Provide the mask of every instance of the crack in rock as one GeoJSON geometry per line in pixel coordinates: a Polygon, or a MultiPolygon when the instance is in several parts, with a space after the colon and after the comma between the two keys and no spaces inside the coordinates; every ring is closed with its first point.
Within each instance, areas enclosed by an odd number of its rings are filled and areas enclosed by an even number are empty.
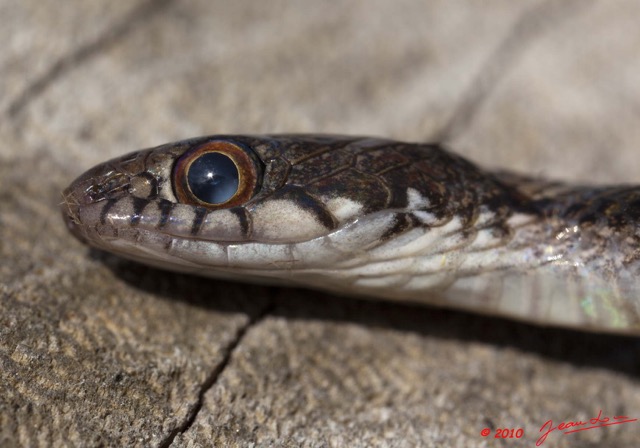
{"type": "Polygon", "coordinates": [[[165,439],[157,446],[160,448],[167,448],[171,446],[178,434],[183,434],[189,430],[195,421],[201,410],[204,402],[204,398],[207,392],[213,388],[224,371],[229,364],[237,348],[243,340],[247,332],[253,327],[258,324],[267,316],[271,313],[275,306],[272,299],[262,310],[249,320],[249,322],[238,330],[235,336],[225,349],[222,361],[216,365],[210,374],[202,384],[198,393],[197,401],[182,423],[174,428],[165,439]]]}

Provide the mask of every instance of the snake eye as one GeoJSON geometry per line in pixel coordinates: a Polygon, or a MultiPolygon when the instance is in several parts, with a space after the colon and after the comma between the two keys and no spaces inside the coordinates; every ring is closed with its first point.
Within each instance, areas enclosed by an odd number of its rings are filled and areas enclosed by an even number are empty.
{"type": "Polygon", "coordinates": [[[255,155],[249,150],[227,141],[213,141],[189,150],[178,159],[173,172],[175,193],[180,202],[202,206],[212,209],[226,208],[239,205],[250,199],[256,191],[259,184],[260,165],[255,155]]]}

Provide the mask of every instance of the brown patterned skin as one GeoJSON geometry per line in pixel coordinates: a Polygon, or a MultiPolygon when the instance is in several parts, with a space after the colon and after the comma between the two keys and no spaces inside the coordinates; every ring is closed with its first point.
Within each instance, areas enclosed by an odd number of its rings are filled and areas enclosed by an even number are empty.
{"type": "MultiPolygon", "coordinates": [[[[583,309],[563,325],[605,327],[604,331],[636,331],[639,319],[637,275],[640,271],[640,188],[629,186],[600,187],[570,186],[502,172],[490,173],[437,145],[407,143],[374,138],[321,135],[284,135],[270,136],[218,135],[187,140],[133,153],[97,166],[77,179],[65,192],[63,214],[72,233],[88,244],[162,267],[208,275],[303,284],[330,290],[386,298],[439,303],[546,323],[556,323],[546,309],[530,317],[527,310],[512,312],[503,302],[513,295],[514,277],[527,289],[544,289],[570,279],[571,308],[583,309]],[[172,172],[179,157],[191,148],[213,141],[227,141],[244,148],[259,159],[261,171],[256,194],[245,203],[222,211],[179,203],[174,192],[172,172]],[[457,282],[466,285],[450,299],[445,290],[457,282]],[[590,289],[616,284],[603,293],[593,299],[590,289]],[[415,275],[430,284],[416,293],[415,275]],[[598,317],[604,308],[615,308],[615,316],[598,317]],[[376,272],[383,276],[380,289],[372,286],[376,272]],[[494,281],[504,282],[503,289],[494,292],[494,281]],[[424,244],[422,250],[412,252],[412,244],[424,244]],[[425,245],[430,235],[439,241],[425,245]],[[436,291],[431,299],[423,292],[436,291]],[[468,283],[486,277],[481,283],[468,283]]],[[[534,297],[530,291],[521,291],[523,296],[534,297]]]]}
{"type": "MultiPolygon", "coordinates": [[[[338,220],[325,208],[322,198],[345,197],[364,204],[364,214],[387,209],[403,210],[408,206],[407,188],[414,188],[430,201],[430,206],[424,210],[435,214],[441,222],[458,215],[469,226],[484,207],[496,213],[496,219],[492,224],[498,225],[515,211],[544,213],[544,207],[535,209],[531,200],[518,191],[479,169],[471,163],[435,145],[415,144],[368,138],[306,135],[251,136],[237,135],[224,135],[187,140],[171,146],[136,152],[99,166],[85,173],[77,182],[87,184],[87,199],[93,202],[105,201],[101,220],[109,212],[111,202],[125,195],[133,179],[140,178],[150,184],[149,194],[140,198],[152,201],[173,199],[167,192],[172,180],[158,170],[166,157],[172,165],[175,158],[190,148],[211,140],[228,139],[253,150],[264,164],[264,175],[261,191],[242,206],[238,213],[244,214],[266,197],[294,199],[315,212],[329,230],[339,226],[338,220]]],[[[409,216],[400,214],[397,228],[405,229],[417,224],[409,216]]],[[[140,211],[132,216],[134,226],[139,217],[140,211]]],[[[141,201],[139,209],[148,205],[141,201]]],[[[248,228],[246,238],[250,239],[250,232],[248,228]]]]}

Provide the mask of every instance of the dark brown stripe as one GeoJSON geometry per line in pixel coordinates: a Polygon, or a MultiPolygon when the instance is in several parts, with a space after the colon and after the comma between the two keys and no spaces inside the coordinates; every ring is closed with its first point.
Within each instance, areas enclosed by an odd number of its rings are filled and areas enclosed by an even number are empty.
{"type": "Polygon", "coordinates": [[[106,217],[109,212],[118,201],[117,199],[109,199],[105,204],[101,211],[100,218],[100,223],[103,225],[107,224],[106,223],[106,217]]]}
{"type": "Polygon", "coordinates": [[[192,236],[196,236],[200,231],[208,211],[205,207],[195,207],[194,213],[195,213],[192,223],[191,231],[190,232],[192,236]]]}
{"type": "Polygon", "coordinates": [[[135,227],[139,224],[143,212],[146,207],[150,201],[146,199],[137,197],[132,197],[133,207],[133,211],[132,215],[130,219],[130,224],[135,227]]]}
{"type": "Polygon", "coordinates": [[[423,225],[417,217],[410,213],[397,213],[395,216],[393,225],[388,229],[385,232],[380,239],[384,241],[390,238],[395,237],[405,232],[418,226],[423,225]]]}
{"type": "Polygon", "coordinates": [[[148,172],[144,172],[140,174],[137,176],[145,178],[149,183],[151,187],[151,190],[148,196],[149,200],[157,197],[158,193],[158,179],[152,174],[148,172]]]}
{"type": "Polygon", "coordinates": [[[158,207],[161,213],[160,218],[158,225],[158,229],[162,229],[167,223],[170,217],[173,208],[175,204],[170,201],[162,199],[158,203],[158,207]]]}
{"type": "Polygon", "coordinates": [[[329,230],[333,230],[337,228],[338,223],[334,216],[329,212],[321,201],[308,194],[305,189],[297,186],[285,186],[275,193],[272,197],[275,199],[284,199],[292,201],[299,207],[314,214],[320,223],[329,230]]]}
{"type": "Polygon", "coordinates": [[[247,238],[251,237],[252,230],[251,221],[251,217],[249,213],[245,208],[241,207],[235,207],[228,210],[238,217],[240,224],[242,235],[247,238]]]}

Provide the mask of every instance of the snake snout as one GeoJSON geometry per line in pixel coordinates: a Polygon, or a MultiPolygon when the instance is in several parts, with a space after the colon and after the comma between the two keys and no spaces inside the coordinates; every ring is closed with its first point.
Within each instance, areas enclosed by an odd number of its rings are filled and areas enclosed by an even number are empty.
{"type": "Polygon", "coordinates": [[[63,218],[70,232],[82,242],[88,242],[87,229],[94,228],[100,221],[100,212],[107,203],[118,199],[127,194],[130,186],[130,176],[116,169],[110,164],[103,164],[95,167],[74,180],[63,192],[63,200],[61,207],[63,218]]]}
{"type": "Polygon", "coordinates": [[[80,203],[73,190],[70,186],[63,193],[63,201],[61,204],[61,210],[64,222],[71,234],[82,242],[86,243],[87,239],[82,230],[82,222],[80,218],[80,203]]]}

